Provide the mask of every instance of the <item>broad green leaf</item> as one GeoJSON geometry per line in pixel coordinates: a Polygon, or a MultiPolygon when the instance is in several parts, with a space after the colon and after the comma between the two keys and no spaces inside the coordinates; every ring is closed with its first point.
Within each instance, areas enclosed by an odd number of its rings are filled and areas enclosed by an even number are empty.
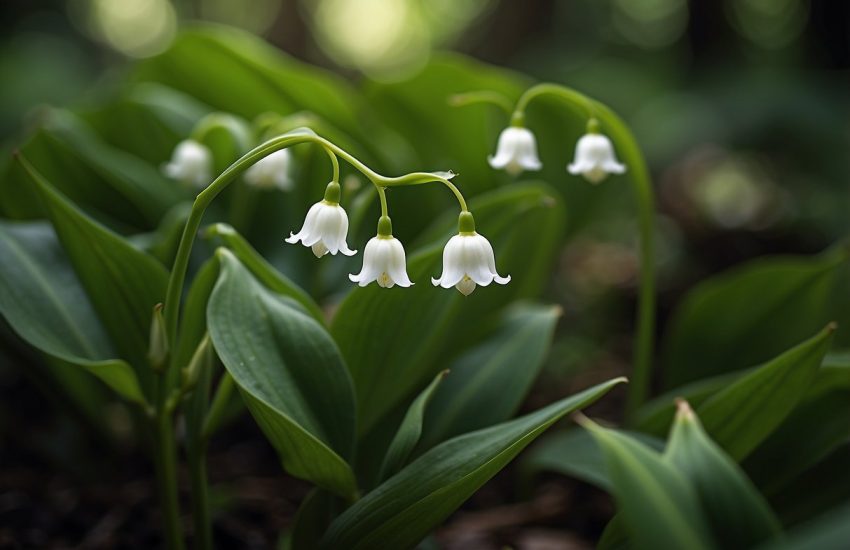
{"type": "Polygon", "coordinates": [[[226,247],[230,249],[243,265],[249,269],[255,277],[267,287],[277,293],[291,298],[303,306],[305,310],[319,322],[324,324],[325,318],[320,308],[308,294],[267,262],[246,240],[229,225],[220,223],[210,226],[206,231],[206,235],[219,237],[226,247]]]}
{"type": "Polygon", "coordinates": [[[709,524],[719,544],[725,548],[748,548],[764,541],[777,538],[781,531],[781,526],[765,500],[740,467],[713,442],[704,431],[699,420],[685,401],[679,401],[679,408],[663,458],[677,468],[693,485],[708,519],[709,524]]]}
{"type": "Polygon", "coordinates": [[[525,304],[511,308],[484,343],[469,350],[449,365],[450,375],[437,391],[427,413],[421,448],[428,448],[451,437],[508,420],[514,415],[522,403],[542,367],[549,350],[554,330],[561,312],[559,307],[525,304]]]}
{"type": "Polygon", "coordinates": [[[278,452],[285,469],[294,476],[309,480],[345,498],[351,498],[358,492],[354,476],[346,460],[353,453],[355,408],[353,389],[338,349],[325,329],[296,302],[269,290],[253,277],[231,252],[222,248],[217,251],[221,272],[208,305],[208,328],[216,351],[239,388],[250,411],[278,452]]]}
{"type": "Polygon", "coordinates": [[[426,409],[436,389],[449,371],[445,370],[438,374],[434,379],[417,397],[409,408],[385,455],[378,479],[383,480],[399,471],[407,462],[413,450],[419,441],[426,409]]]}
{"type": "Polygon", "coordinates": [[[592,403],[625,379],[614,379],[552,404],[535,412],[511,421],[451,439],[430,450],[355,503],[332,523],[322,542],[322,548],[351,550],[373,548],[391,548],[400,550],[413,547],[542,432],[563,416],[592,403]]]}
{"type": "Polygon", "coordinates": [[[716,393],[696,409],[708,434],[736,461],[740,461],[761,443],[791,412],[807,391],[829,347],[835,327],[830,324],[817,335],[789,350],[716,393]]]}
{"type": "Polygon", "coordinates": [[[721,274],[698,285],[687,295],[674,314],[663,347],[663,364],[667,387],[675,387],[690,381],[739,369],[766,361],[806,337],[833,320],[830,301],[841,266],[847,262],[847,252],[839,247],[812,257],[775,257],[759,259],[721,274]]]}
{"type": "Polygon", "coordinates": [[[170,158],[177,143],[189,136],[197,121],[209,112],[210,108],[191,97],[170,88],[153,83],[142,83],[130,87],[126,93],[113,102],[103,106],[99,106],[93,111],[82,114],[105,141],[114,147],[132,153],[157,168],[170,158]]]}
{"type": "MultiPolygon", "coordinates": [[[[603,457],[602,449],[587,430],[570,430],[552,434],[544,439],[529,451],[521,466],[521,474],[525,485],[529,485],[535,475],[544,471],[555,472],[575,478],[610,492],[611,484],[603,457]]],[[[656,451],[662,451],[665,442],[654,437],[638,432],[622,432],[656,451]]]]}
{"type": "Polygon", "coordinates": [[[443,245],[457,230],[457,213],[437,222],[436,229],[423,237],[427,245],[409,254],[408,273],[416,285],[405,289],[381,289],[374,286],[354,289],[342,303],[332,323],[332,332],[342,351],[353,377],[358,396],[360,431],[366,433],[394,409],[403,412],[418,387],[422,386],[444,367],[450,356],[481,336],[482,321],[517,299],[537,295],[548,276],[563,218],[562,207],[549,187],[538,184],[519,184],[478,198],[470,203],[480,233],[490,239],[495,251],[497,269],[512,276],[512,281],[506,286],[493,285],[477,290],[467,298],[454,289],[433,288],[430,278],[440,273],[443,245]]]}
{"type": "Polygon", "coordinates": [[[599,426],[586,419],[582,425],[588,429],[602,449],[613,492],[618,505],[619,514],[626,526],[630,537],[638,548],[686,548],[690,549],[713,548],[714,544],[710,536],[707,522],[694,487],[677,468],[663,460],[662,456],[647,446],[625,434],[599,426]]]}
{"type": "Polygon", "coordinates": [[[89,218],[50,185],[22,156],[18,160],[30,176],[48,215],[81,283],[119,354],[133,366],[145,392],[149,392],[152,376],[147,360],[148,342],[153,307],[164,299],[168,275],[162,265],[153,258],[134,248],[124,239],[89,218]]]}
{"type": "MultiPolygon", "coordinates": [[[[23,155],[61,192],[101,221],[122,231],[143,230],[155,227],[165,212],[176,202],[186,197],[186,193],[172,182],[164,178],[155,167],[130,154],[107,145],[75,115],[61,110],[48,110],[44,116],[37,132],[22,148],[23,155]]],[[[0,185],[4,198],[2,210],[6,216],[17,218],[41,217],[41,205],[34,188],[28,184],[28,177],[17,163],[13,163],[0,185]]]]}
{"type": "Polygon", "coordinates": [[[850,361],[832,359],[828,355],[803,399],[795,408],[791,414],[744,462],[744,466],[758,486],[767,494],[779,492],[782,486],[821,460],[850,437],[850,361]]]}
{"type": "Polygon", "coordinates": [[[212,25],[197,25],[180,34],[165,53],[138,64],[133,80],[159,83],[185,93],[217,109],[250,119],[269,111],[284,114],[307,110],[334,124],[352,136],[375,156],[389,159],[398,149],[386,136],[386,130],[375,125],[370,118],[361,116],[367,106],[360,95],[342,77],[297,61],[253,35],[236,29],[212,25]]]}
{"type": "Polygon", "coordinates": [[[0,223],[0,312],[19,336],[39,350],[64,361],[85,368],[129,401],[144,402],[137,378],[130,365],[118,357],[94,308],[51,227],[42,221],[22,224],[0,223]]]}

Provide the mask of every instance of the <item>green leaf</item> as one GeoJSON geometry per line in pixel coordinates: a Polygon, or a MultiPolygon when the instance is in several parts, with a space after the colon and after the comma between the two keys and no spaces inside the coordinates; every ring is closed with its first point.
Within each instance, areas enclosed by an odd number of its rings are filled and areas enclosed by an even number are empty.
{"type": "Polygon", "coordinates": [[[835,361],[828,355],[804,397],[788,417],[744,462],[744,468],[748,471],[756,484],[768,495],[780,492],[783,486],[814,465],[850,438],[850,361],[835,361]]]}
{"type": "Polygon", "coordinates": [[[707,432],[723,449],[737,461],[741,460],[760,444],[791,412],[808,389],[829,347],[835,327],[832,323],[817,335],[791,349],[721,390],[699,406],[697,410],[707,432]]]}
{"type": "Polygon", "coordinates": [[[690,381],[739,369],[766,361],[814,332],[831,320],[831,292],[836,285],[841,266],[847,262],[847,252],[839,247],[813,257],[774,257],[755,260],[701,283],[689,293],[675,312],[664,342],[663,365],[667,387],[675,387],[690,381]]]}
{"type": "Polygon", "coordinates": [[[300,505],[293,520],[291,528],[287,534],[283,548],[289,550],[297,550],[317,548],[320,540],[340,507],[339,499],[332,494],[319,489],[313,489],[300,505]]]}
{"type": "Polygon", "coordinates": [[[457,219],[455,214],[437,222],[436,228],[421,237],[427,244],[409,256],[408,273],[416,285],[405,289],[381,289],[374,286],[354,289],[342,303],[332,323],[332,332],[348,364],[357,390],[361,433],[369,432],[383,418],[396,409],[402,414],[413,394],[446,365],[445,361],[480,336],[481,322],[515,300],[536,295],[549,275],[563,218],[562,204],[553,198],[553,190],[541,184],[516,184],[470,202],[480,232],[490,240],[494,248],[498,270],[513,277],[509,285],[480,288],[467,298],[454,289],[445,290],[433,287],[429,278],[439,274],[443,245],[457,230],[457,219]]]}
{"type": "Polygon", "coordinates": [[[105,141],[116,148],[129,152],[157,167],[170,158],[177,143],[188,136],[195,125],[210,109],[190,96],[164,86],[153,83],[142,83],[130,87],[126,94],[109,104],[97,107],[95,111],[87,112],[83,115],[105,141]]]}
{"type": "Polygon", "coordinates": [[[239,388],[250,411],[278,452],[285,469],[294,476],[309,480],[345,498],[352,499],[357,491],[354,475],[345,459],[352,455],[354,442],[354,394],[347,371],[337,348],[327,331],[294,301],[270,291],[253,277],[231,252],[222,248],[217,251],[221,272],[208,305],[208,327],[216,351],[239,388]]]}
{"type": "Polygon", "coordinates": [[[667,433],[674,418],[676,409],[675,400],[679,398],[687,400],[692,406],[697,407],[715,394],[758,368],[752,368],[707,378],[686,384],[657,397],[642,406],[638,411],[636,425],[641,431],[662,437],[667,433]]]}
{"type": "Polygon", "coordinates": [[[526,304],[512,307],[484,343],[469,350],[448,366],[452,374],[437,391],[427,413],[421,447],[426,449],[453,436],[489,426],[510,419],[520,407],[542,367],[549,350],[554,330],[561,312],[559,307],[526,304]]]}
{"type": "Polygon", "coordinates": [[[511,421],[451,439],[428,451],[354,504],[332,523],[322,543],[322,548],[355,550],[378,547],[400,549],[413,547],[548,427],[567,414],[592,403],[625,379],[614,379],[552,404],[535,412],[511,421]]]}
{"type": "MultiPolygon", "coordinates": [[[[525,484],[529,485],[535,475],[544,471],[554,472],[575,478],[609,492],[611,491],[611,483],[603,457],[602,449],[587,430],[571,430],[552,434],[530,450],[522,464],[521,475],[525,484]]],[[[654,437],[638,432],[622,432],[656,451],[661,451],[664,447],[664,442],[654,437]]]]}
{"type": "Polygon", "coordinates": [[[435,391],[449,370],[445,370],[438,374],[434,379],[419,395],[410,406],[397,432],[388,449],[383,461],[378,480],[384,480],[399,471],[407,462],[414,448],[419,441],[422,430],[423,420],[426,409],[435,391]]]}
{"type": "MultiPolygon", "coordinates": [[[[68,112],[54,109],[46,112],[36,133],[22,148],[23,153],[31,163],[39,167],[46,179],[54,183],[57,189],[100,220],[122,231],[144,230],[155,227],[165,212],[176,202],[186,197],[185,192],[160,174],[158,169],[130,154],[107,145],[76,116],[68,112]]],[[[40,217],[41,206],[34,188],[28,185],[28,175],[14,163],[0,185],[4,197],[3,212],[8,216],[19,218],[40,217]]]]}
{"type": "Polygon", "coordinates": [[[17,159],[32,179],[49,217],[78,277],[119,354],[133,366],[146,394],[151,391],[152,373],[147,362],[148,341],[153,307],[164,299],[168,275],[162,265],[153,258],[134,248],[122,238],[89,218],[50,185],[21,155],[17,159]]]}
{"type": "Polygon", "coordinates": [[[0,312],[19,336],[42,352],[86,369],[128,400],[143,403],[144,399],[137,378],[129,364],[119,359],[93,306],[49,224],[35,222],[23,224],[0,223],[0,302],[0,312]]]}
{"type": "Polygon", "coordinates": [[[603,428],[586,419],[581,424],[588,429],[602,449],[618,508],[630,536],[638,548],[680,548],[697,549],[715,547],[710,537],[707,523],[694,487],[678,469],[664,461],[657,452],[629,436],[614,430],[603,428]]]}
{"type": "Polygon", "coordinates": [[[133,80],[163,84],[189,95],[217,109],[250,119],[268,111],[285,114],[305,109],[333,123],[354,138],[378,158],[391,158],[391,153],[399,149],[386,139],[386,131],[361,114],[367,107],[359,93],[344,79],[332,73],[297,61],[253,35],[237,29],[211,25],[197,25],[180,33],[167,51],[138,65],[133,80]]]}
{"type": "Polygon", "coordinates": [[[302,289],[268,263],[245,239],[230,226],[226,224],[219,223],[211,226],[206,230],[206,235],[219,237],[225,246],[230,249],[243,265],[249,269],[255,277],[267,287],[277,293],[290,298],[302,305],[308,313],[321,323],[325,324],[325,319],[321,309],[311,297],[302,289]]]}
{"type": "Polygon", "coordinates": [[[704,431],[698,419],[686,401],[679,401],[679,408],[663,458],[675,466],[693,485],[719,544],[725,548],[749,548],[767,540],[776,539],[781,531],[781,526],[766,502],[740,467],[713,442],[704,431]]]}

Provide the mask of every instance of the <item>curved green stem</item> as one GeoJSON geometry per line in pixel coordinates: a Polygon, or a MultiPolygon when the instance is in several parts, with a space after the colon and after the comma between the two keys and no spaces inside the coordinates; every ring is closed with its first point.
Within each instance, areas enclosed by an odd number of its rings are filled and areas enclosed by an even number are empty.
{"type": "Polygon", "coordinates": [[[545,95],[553,95],[562,99],[570,106],[576,108],[579,114],[587,116],[589,118],[595,118],[596,114],[594,104],[592,100],[579,92],[558,84],[544,83],[533,86],[525,91],[518,101],[512,116],[512,121],[523,121],[526,108],[531,101],[536,98],[545,95]]]}
{"type": "Polygon", "coordinates": [[[629,386],[626,408],[626,419],[631,421],[635,412],[648,396],[651,375],[655,320],[655,261],[654,232],[655,216],[654,195],[651,179],[644,159],[636,140],[627,126],[616,114],[604,105],[591,99],[577,91],[556,84],[542,83],[528,89],[521,97],[514,112],[514,119],[523,120],[525,109],[532,100],[543,95],[553,95],[562,99],[580,114],[592,120],[597,118],[605,126],[613,141],[618,145],[621,158],[629,168],[629,178],[633,186],[637,204],[640,245],[640,274],[636,333],[633,370],[629,386]]]}
{"type": "Polygon", "coordinates": [[[454,195],[458,202],[462,212],[468,211],[468,207],[464,198],[457,186],[447,179],[437,174],[428,172],[414,172],[402,176],[390,178],[384,177],[379,180],[382,185],[386,187],[417,185],[432,182],[439,182],[445,185],[454,195]]]}
{"type": "Polygon", "coordinates": [[[386,187],[397,185],[412,185],[438,181],[443,183],[454,193],[463,211],[467,211],[466,203],[458,188],[447,179],[436,174],[424,173],[416,173],[394,178],[383,176],[374,171],[350,154],[331,142],[310,131],[302,130],[274,138],[254,148],[231,165],[206,188],[197,195],[180,240],[168,284],[164,309],[165,328],[171,342],[176,342],[180,302],[189,260],[195,237],[205,211],[215,197],[248,168],[260,159],[276,151],[301,143],[315,143],[347,162],[376,185],[386,187]]]}
{"type": "Polygon", "coordinates": [[[326,152],[331,160],[333,173],[332,177],[332,181],[339,182],[340,168],[338,159],[335,153],[327,147],[322,147],[326,152]]]}
{"type": "Polygon", "coordinates": [[[388,217],[388,209],[385,188],[381,186],[376,184],[375,187],[376,187],[380,202],[381,212],[382,217],[388,217]]]}
{"type": "Polygon", "coordinates": [[[482,103],[486,103],[498,106],[502,109],[509,115],[513,112],[513,106],[510,100],[503,94],[497,92],[482,90],[484,91],[475,91],[458,94],[450,96],[448,101],[451,106],[458,107],[482,103]]]}

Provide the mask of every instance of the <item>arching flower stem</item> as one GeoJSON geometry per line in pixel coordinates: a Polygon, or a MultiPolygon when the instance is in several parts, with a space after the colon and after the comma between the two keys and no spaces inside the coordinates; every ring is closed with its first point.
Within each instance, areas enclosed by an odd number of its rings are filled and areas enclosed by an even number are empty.
{"type": "Polygon", "coordinates": [[[609,108],[577,91],[558,84],[542,83],[529,88],[519,99],[512,115],[512,123],[523,123],[526,109],[532,100],[545,95],[552,95],[561,99],[587,121],[589,130],[603,125],[613,141],[618,145],[623,162],[628,166],[637,204],[640,245],[640,271],[638,305],[633,370],[630,379],[626,408],[626,419],[632,420],[636,409],[648,398],[654,342],[655,312],[655,251],[654,234],[655,218],[654,193],[646,163],[635,138],[624,122],[609,108]]]}
{"type": "MultiPolygon", "coordinates": [[[[169,279],[164,306],[164,316],[166,331],[171,342],[176,342],[180,303],[191,251],[205,211],[215,198],[231,183],[252,165],[262,158],[276,151],[303,143],[313,143],[322,146],[329,155],[334,169],[335,179],[338,179],[339,170],[337,157],[341,158],[361,173],[375,185],[382,202],[382,213],[386,214],[386,198],[383,188],[398,186],[418,185],[433,182],[441,182],[450,189],[458,201],[462,212],[468,211],[466,201],[458,188],[446,178],[438,174],[423,172],[416,172],[397,177],[389,177],[378,174],[355,157],[331,142],[308,129],[297,129],[287,134],[271,139],[249,151],[225,170],[207,187],[197,195],[183,230],[169,279]]],[[[176,368],[173,364],[169,368],[176,368]]]]}

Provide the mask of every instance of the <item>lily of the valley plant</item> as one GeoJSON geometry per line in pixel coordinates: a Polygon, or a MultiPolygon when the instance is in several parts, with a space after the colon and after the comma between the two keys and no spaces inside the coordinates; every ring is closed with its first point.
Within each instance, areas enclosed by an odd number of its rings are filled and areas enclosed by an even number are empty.
{"type": "MultiPolygon", "coordinates": [[[[291,157],[286,147],[302,142],[314,142],[322,146],[332,160],[335,177],[326,187],[323,199],[310,207],[300,230],[284,240],[291,244],[300,243],[311,249],[317,258],[338,253],[348,256],[357,254],[347,244],[349,224],[348,216],[341,204],[338,157],[343,158],[370,180],[377,189],[382,211],[376,236],[367,243],[362,272],[349,278],[362,287],[374,281],[382,288],[407,287],[413,284],[407,276],[404,247],[400,241],[393,237],[385,191],[387,187],[439,182],[448,187],[458,200],[461,210],[458,235],[451,238],[445,247],[443,273],[439,279],[432,279],[433,285],[445,288],[455,287],[465,295],[471,294],[477,285],[486,286],[493,282],[508,284],[510,277],[500,277],[496,271],[494,252],[488,240],[476,232],[474,220],[459,189],[449,180],[455,175],[450,172],[417,172],[394,178],[390,178],[377,174],[351,155],[308,129],[299,129],[259,145],[232,166],[204,192],[216,194],[232,180],[232,174],[244,172],[244,180],[253,186],[289,190],[293,185],[289,176],[291,157]]],[[[193,140],[185,140],[178,145],[171,161],[163,166],[163,172],[169,177],[196,185],[208,178],[211,156],[207,147],[193,140]]],[[[198,125],[208,132],[212,126],[206,119],[198,125]]]]}

